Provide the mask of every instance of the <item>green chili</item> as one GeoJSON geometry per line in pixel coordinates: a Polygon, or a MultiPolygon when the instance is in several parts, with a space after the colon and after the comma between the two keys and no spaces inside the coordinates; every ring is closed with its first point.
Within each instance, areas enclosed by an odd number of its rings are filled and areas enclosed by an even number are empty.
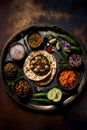
{"type": "Polygon", "coordinates": [[[36,101],[42,103],[51,104],[51,101],[49,99],[43,98],[31,98],[31,101],[36,101]]]}
{"type": "Polygon", "coordinates": [[[71,46],[71,50],[79,51],[80,49],[80,48],[75,46],[71,46]]]}
{"type": "Polygon", "coordinates": [[[47,97],[47,93],[45,92],[39,92],[41,93],[37,93],[33,94],[33,97],[39,98],[40,96],[40,98],[43,97],[47,97]]]}
{"type": "Polygon", "coordinates": [[[61,33],[58,37],[62,38],[63,39],[72,44],[75,44],[75,41],[73,39],[66,35],[62,34],[61,33]]]}

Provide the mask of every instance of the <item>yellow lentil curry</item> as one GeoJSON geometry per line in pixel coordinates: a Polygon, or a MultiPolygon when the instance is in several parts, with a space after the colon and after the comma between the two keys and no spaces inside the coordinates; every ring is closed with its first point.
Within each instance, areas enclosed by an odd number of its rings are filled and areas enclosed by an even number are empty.
{"type": "Polygon", "coordinates": [[[33,32],[30,36],[29,34],[28,41],[28,43],[31,48],[36,48],[40,46],[42,42],[42,38],[40,34],[36,32],[34,34],[33,32]]]}

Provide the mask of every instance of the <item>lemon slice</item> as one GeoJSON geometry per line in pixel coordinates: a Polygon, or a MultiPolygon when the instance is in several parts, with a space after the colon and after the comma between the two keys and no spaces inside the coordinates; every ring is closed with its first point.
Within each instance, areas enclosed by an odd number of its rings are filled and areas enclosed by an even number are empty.
{"type": "Polygon", "coordinates": [[[57,102],[61,100],[62,96],[62,94],[61,90],[57,88],[54,88],[50,90],[49,91],[47,94],[48,99],[54,101],[52,102],[57,102]]]}

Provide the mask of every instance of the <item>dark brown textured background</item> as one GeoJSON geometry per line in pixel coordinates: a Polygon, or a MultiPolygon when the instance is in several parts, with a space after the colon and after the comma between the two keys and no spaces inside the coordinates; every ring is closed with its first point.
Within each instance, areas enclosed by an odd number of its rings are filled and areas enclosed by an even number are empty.
{"type": "MultiPolygon", "coordinates": [[[[86,4],[85,0],[34,0],[1,0],[0,3],[0,55],[1,53],[3,48],[8,39],[16,32],[20,29],[21,29],[27,25],[37,24],[41,24],[45,23],[50,24],[56,24],[56,25],[64,28],[72,33],[80,39],[86,50],[87,52],[87,15],[86,4]]],[[[35,112],[30,110],[26,110],[14,102],[7,94],[1,82],[0,83],[0,130],[7,130],[5,129],[12,130],[49,130],[47,129],[54,130],[78,130],[82,129],[86,130],[87,128],[87,86],[86,84],[83,91],[81,94],[74,103],[71,104],[66,110],[59,112],[49,112],[51,113],[35,112]]]]}

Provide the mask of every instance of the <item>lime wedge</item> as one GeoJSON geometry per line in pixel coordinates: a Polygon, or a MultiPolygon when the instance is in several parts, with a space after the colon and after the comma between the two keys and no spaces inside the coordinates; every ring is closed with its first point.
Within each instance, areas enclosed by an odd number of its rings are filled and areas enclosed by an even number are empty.
{"type": "Polygon", "coordinates": [[[49,43],[52,44],[56,43],[57,42],[56,38],[54,38],[50,40],[49,43]]]}
{"type": "Polygon", "coordinates": [[[60,50],[60,43],[58,41],[56,44],[56,49],[59,50],[60,50]]]}
{"type": "Polygon", "coordinates": [[[47,96],[48,99],[51,100],[55,99],[56,95],[56,92],[52,89],[48,91],[47,96]]]}

